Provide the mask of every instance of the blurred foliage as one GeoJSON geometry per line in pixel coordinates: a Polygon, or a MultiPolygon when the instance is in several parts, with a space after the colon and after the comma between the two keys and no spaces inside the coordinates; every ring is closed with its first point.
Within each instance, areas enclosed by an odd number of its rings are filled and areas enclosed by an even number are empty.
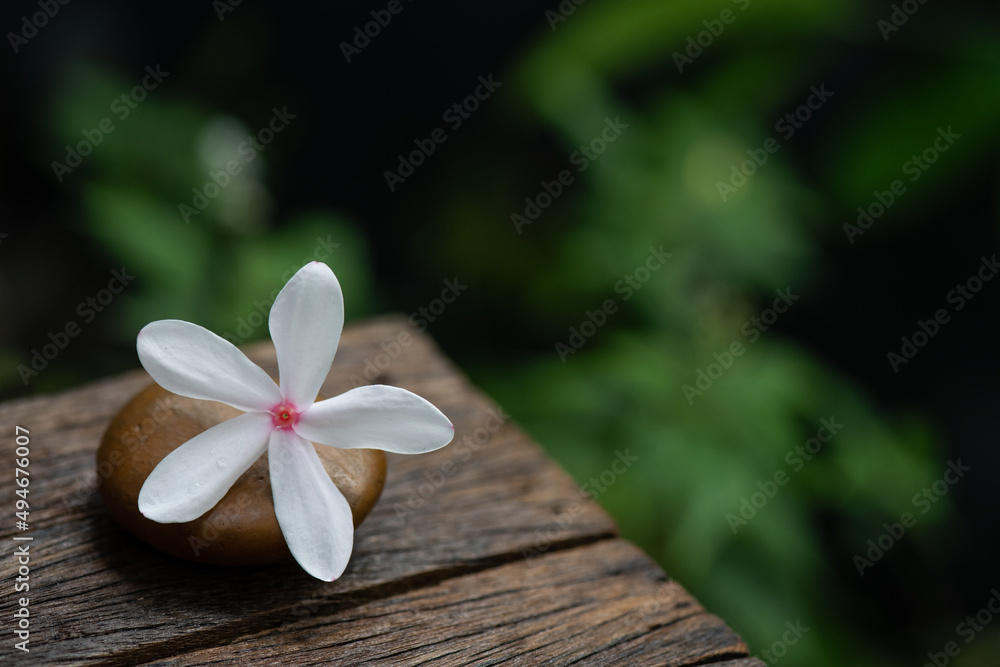
{"type": "MultiPolygon", "coordinates": [[[[632,539],[746,638],[757,655],[779,639],[787,621],[801,620],[811,631],[789,651],[789,662],[819,666],[911,664],[897,647],[924,631],[948,641],[950,620],[889,643],[875,630],[850,557],[909,506],[913,493],[941,476],[945,455],[933,427],[915,416],[887,413],[851,379],[779,330],[748,337],[743,325],[770,305],[777,289],[803,295],[824,278],[824,242],[845,243],[841,224],[896,177],[906,157],[931,145],[938,127],[954,126],[962,139],[899,205],[899,212],[919,208],[996,153],[995,119],[1000,117],[1000,38],[976,25],[957,25],[905,57],[933,60],[922,79],[888,68],[867,82],[872,92],[835,116],[827,107],[814,112],[838,119],[812,145],[815,155],[803,171],[794,135],[726,202],[715,185],[774,133],[773,122],[802,103],[849,39],[881,40],[874,23],[886,12],[857,2],[761,0],[717,4],[630,0],[585,4],[550,32],[544,24],[501,77],[506,93],[476,118],[480,130],[436,157],[421,188],[420,229],[404,241],[411,268],[435,276],[442,266],[474,284],[460,306],[484,321],[462,365],[582,483],[608,469],[619,450],[629,450],[639,461],[598,498],[632,539]],[[611,298],[619,308],[581,349],[562,359],[552,348],[611,298]],[[575,180],[519,234],[509,219],[567,168],[575,180]],[[679,74],[674,56],[726,8],[737,18],[679,74]],[[726,520],[778,470],[791,478],[746,524],[734,530],[726,520]],[[683,390],[736,341],[747,350],[705,392],[689,401],[683,390]],[[823,418],[844,426],[800,471],[793,471],[785,456],[814,436],[823,418]],[[610,118],[628,126],[583,172],[571,164],[570,155],[599,136],[610,118]],[[672,257],[627,297],[615,288],[661,246],[672,257]]],[[[114,338],[128,342],[148,320],[187,319],[242,342],[267,336],[256,316],[292,271],[313,258],[328,262],[346,287],[348,320],[384,310],[394,286],[375,281],[364,228],[333,210],[284,211],[268,187],[275,170],[294,170],[279,148],[265,150],[189,223],[178,209],[234,156],[234,147],[268,119],[230,117],[191,98],[156,90],[72,176],[81,230],[110,265],[123,265],[144,276],[109,315],[114,338]]],[[[51,102],[47,145],[75,143],[129,83],[113,71],[82,65],[51,102]]],[[[943,526],[956,518],[946,497],[906,535],[908,547],[933,560],[943,526]]],[[[986,665],[998,640],[995,628],[959,664],[986,665]]],[[[885,225],[902,225],[907,217],[893,214],[885,225]]],[[[894,35],[890,48],[909,43],[894,35]]]]}
{"type": "MultiPolygon", "coordinates": [[[[678,77],[672,56],[719,11],[699,3],[636,2],[590,5],[539,39],[513,67],[505,112],[520,126],[516,132],[501,127],[470,152],[501,157],[481,170],[444,184],[429,217],[437,225],[429,237],[451,239],[452,263],[479,275],[497,304],[518,304],[498,316],[550,345],[525,359],[484,362],[472,372],[583,484],[611,466],[617,450],[627,448],[640,461],[599,498],[629,536],[746,637],[756,655],[779,639],[787,621],[801,620],[812,631],[787,652],[794,665],[902,665],[911,663],[874,631],[857,579],[851,558],[911,506],[912,494],[942,476],[945,456],[932,429],[920,420],[881,413],[861,388],[779,333],[747,338],[741,325],[769,305],[777,288],[806,294],[824,269],[816,246],[826,236],[843,243],[842,220],[899,177],[903,161],[933,144],[938,128],[952,126],[963,138],[941,158],[949,167],[928,170],[895,212],[920,207],[996,153],[995,120],[1000,114],[1000,40],[969,42],[961,29],[934,46],[938,62],[927,79],[891,72],[818,143],[815,180],[801,177],[789,152],[794,135],[725,203],[715,185],[771,135],[775,120],[804,103],[843,35],[863,33],[858,23],[875,21],[858,2],[755,2],[678,77]],[[497,220],[499,211],[518,212],[566,167],[578,180],[519,234],[497,220]],[[610,297],[622,308],[579,350],[563,360],[551,349],[610,297]],[[709,389],[689,403],[681,390],[737,340],[748,348],[709,389]],[[582,174],[569,165],[571,153],[599,136],[608,117],[630,125],[582,174]],[[674,256],[626,302],[613,287],[643,264],[649,246],[661,246],[674,256]],[[747,523],[732,531],[726,519],[780,470],[791,478],[747,523]],[[784,457],[814,435],[824,417],[845,427],[796,473],[784,457]],[[469,229],[483,246],[503,249],[490,255],[467,253],[469,229]],[[548,142],[544,160],[531,143],[548,142]]],[[[947,497],[907,533],[915,548],[932,559],[944,525],[955,520],[947,497]]],[[[960,665],[991,664],[966,653],[960,665]]],[[[935,628],[945,642],[952,628],[935,628]]],[[[839,104],[835,82],[829,106],[839,104]]]]}
{"type": "MultiPolygon", "coordinates": [[[[237,152],[242,142],[267,124],[263,118],[258,128],[183,101],[166,100],[154,90],[135,112],[116,122],[116,128],[73,177],[80,184],[84,230],[102,249],[112,263],[119,263],[141,274],[143,279],[119,298],[128,305],[114,309],[117,329],[128,338],[151,320],[170,318],[189,320],[240,342],[267,336],[266,324],[247,321],[251,314],[262,312],[265,321],[272,295],[302,264],[319,259],[327,262],[352,291],[345,305],[348,319],[379,311],[369,280],[367,242],[352,223],[329,211],[300,211],[279,222],[273,219],[266,177],[270,154],[267,145],[252,157],[237,152]],[[234,176],[225,174],[226,162],[236,160],[243,170],[234,176]],[[197,206],[194,199],[217,191],[218,195],[204,197],[207,205],[197,206]]],[[[80,127],[92,127],[95,118],[107,116],[107,101],[129,86],[98,71],[84,70],[72,79],[77,83],[55,104],[53,133],[66,145],[80,141],[80,127]]]]}

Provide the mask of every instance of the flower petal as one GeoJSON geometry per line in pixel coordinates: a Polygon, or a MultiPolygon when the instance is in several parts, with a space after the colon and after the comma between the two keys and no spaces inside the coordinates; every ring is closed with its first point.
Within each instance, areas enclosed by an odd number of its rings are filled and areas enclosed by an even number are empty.
{"type": "Polygon", "coordinates": [[[340,338],[344,322],[344,308],[341,287],[331,269],[321,262],[311,262],[298,271],[281,290],[274,302],[269,315],[269,329],[276,349],[282,395],[294,405],[302,407],[312,403],[329,372],[340,338]]]}
{"type": "Polygon", "coordinates": [[[374,385],[356,388],[336,397],[315,403],[304,412],[294,428],[299,435],[317,443],[343,448],[370,448],[400,453],[413,454],[429,452],[448,444],[454,436],[454,427],[445,415],[433,405],[419,396],[402,388],[384,385],[374,385]]]}
{"type": "Polygon", "coordinates": [[[180,523],[194,520],[216,505],[226,494],[239,477],[262,455],[267,446],[269,434],[273,427],[270,413],[250,412],[218,424],[191,439],[166,456],[154,469],[141,488],[138,499],[139,510],[147,518],[160,523],[180,523]]]}
{"type": "Polygon", "coordinates": [[[303,569],[311,575],[325,581],[332,581],[341,576],[349,561],[353,546],[354,522],[350,505],[325,471],[313,445],[289,429],[275,429],[271,436],[268,451],[270,474],[275,512],[284,537],[293,556],[303,569]]]}
{"type": "Polygon", "coordinates": [[[265,371],[252,362],[233,344],[198,325],[180,320],[162,320],[150,323],[141,330],[137,339],[138,356],[144,368],[160,386],[177,394],[193,398],[219,401],[245,411],[254,410],[267,410],[283,400],[277,386],[265,371]]]}

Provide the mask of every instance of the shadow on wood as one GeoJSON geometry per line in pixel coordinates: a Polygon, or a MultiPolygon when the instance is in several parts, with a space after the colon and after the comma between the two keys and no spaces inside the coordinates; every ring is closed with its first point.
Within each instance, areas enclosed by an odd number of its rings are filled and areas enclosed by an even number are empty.
{"type": "MultiPolygon", "coordinates": [[[[266,663],[271,664],[481,664],[494,662],[683,665],[764,665],[749,657],[746,645],[635,547],[618,538],[615,523],[527,438],[501,409],[475,389],[426,337],[414,332],[404,317],[391,316],[348,326],[322,395],[335,396],[365,381],[364,369],[379,368],[378,382],[406,387],[437,405],[456,424],[456,441],[439,451],[415,457],[391,455],[383,497],[357,533],[352,561],[341,579],[330,584],[313,579],[294,564],[259,567],[225,567],[186,562],[159,553],[116,526],[100,501],[93,456],[110,418],[150,380],[142,370],[55,395],[0,404],[0,421],[31,430],[31,622],[31,659],[49,664],[134,664],[158,661],[173,665],[266,663]],[[397,339],[405,331],[413,338],[393,360],[379,346],[397,339]]],[[[264,344],[247,348],[248,355],[271,373],[276,373],[273,347],[264,344]]],[[[15,498],[13,476],[0,479],[0,497],[15,498]]],[[[16,563],[9,557],[1,561],[5,581],[16,577],[16,563]]],[[[7,598],[2,612],[9,615],[16,601],[7,598]]],[[[10,544],[12,528],[0,532],[10,544]]]]}

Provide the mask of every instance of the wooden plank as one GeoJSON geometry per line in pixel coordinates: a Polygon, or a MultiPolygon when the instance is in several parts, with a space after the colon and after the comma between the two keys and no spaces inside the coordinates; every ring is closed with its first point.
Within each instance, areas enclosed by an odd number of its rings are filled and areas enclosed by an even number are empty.
{"type": "Polygon", "coordinates": [[[675,582],[663,580],[662,574],[639,549],[621,540],[605,540],[597,543],[496,567],[326,615],[312,615],[272,631],[258,633],[230,646],[196,651],[153,664],[179,666],[262,663],[276,665],[374,664],[469,665],[529,664],[650,665],[748,665],[761,664],[745,658],[747,647],[675,582]]]}
{"type": "MultiPolygon", "coordinates": [[[[97,491],[93,454],[109,420],[150,378],[141,370],[57,395],[25,399],[0,405],[0,425],[11,435],[15,424],[31,430],[31,538],[32,659],[51,664],[132,664],[222,646],[245,637],[274,630],[308,615],[322,618],[508,564],[542,562],[559,552],[614,537],[617,528],[504,414],[464,378],[426,336],[418,335],[402,317],[387,317],[347,327],[323,395],[337,395],[361,382],[394,384],[415,391],[442,409],[456,425],[456,441],[440,451],[418,457],[390,456],[387,485],[379,504],[357,532],[354,555],[344,577],[330,585],[308,577],[294,564],[257,568],[226,568],[179,561],[151,549],[117,527],[104,510],[97,491]]],[[[273,348],[266,344],[249,347],[248,354],[270,372],[277,374],[273,348]]],[[[0,498],[15,499],[13,476],[0,477],[0,498]]],[[[0,561],[0,577],[12,581],[17,564],[9,556],[0,561]]],[[[8,618],[17,600],[5,595],[1,612],[8,618]]],[[[0,536],[8,545],[16,531],[5,521],[0,536]]],[[[719,635],[737,639],[716,620],[719,635]]]]}

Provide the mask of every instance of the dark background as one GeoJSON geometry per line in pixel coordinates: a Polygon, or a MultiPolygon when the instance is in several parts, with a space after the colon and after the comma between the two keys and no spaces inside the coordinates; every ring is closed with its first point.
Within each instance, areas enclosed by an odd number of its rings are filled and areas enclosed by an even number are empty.
{"type": "MultiPolygon", "coordinates": [[[[409,2],[348,64],[340,45],[387,3],[279,4],[246,0],[219,17],[216,3],[68,3],[16,52],[4,38],[0,148],[0,355],[4,398],[55,391],[137,366],[134,334],[147,321],[177,316],[229,334],[327,235],[340,245],[329,262],[344,285],[349,320],[388,311],[415,312],[438,296],[447,278],[470,287],[427,328],[444,349],[582,482],[604,469],[618,448],[632,447],[644,465],[598,498],[634,540],[761,652],[780,638],[785,622],[800,619],[812,630],[781,660],[790,664],[920,664],[950,640],[963,648],[951,665],[991,665],[1000,643],[1000,624],[989,625],[966,645],[955,626],[985,605],[996,579],[997,312],[1000,283],[991,281],[957,313],[945,295],[996,253],[1000,37],[996,2],[926,3],[885,40],[877,24],[892,14],[892,4],[751,2],[743,12],[736,3],[586,2],[552,30],[547,14],[559,3],[491,5],[409,2]],[[219,129],[239,123],[244,135],[266,125],[275,107],[296,115],[248,171],[188,224],[177,210],[219,165],[203,157],[206,141],[234,149],[241,139],[219,129]],[[841,419],[846,428],[743,528],[734,535],[724,517],[784,465],[784,453],[814,434],[820,417],[841,419]],[[774,123],[822,84],[835,94],[730,199],[721,202],[715,184],[775,132],[774,123]],[[852,560],[959,457],[972,470],[861,578],[852,560]],[[724,349],[787,286],[802,298],[710,389],[690,404],[681,390],[724,349]],[[564,364],[554,350],[647,257],[647,247],[662,245],[674,257],[564,364]],[[51,166],[156,64],[171,74],[60,183],[51,166]],[[26,383],[18,369],[32,358],[122,266],[137,279],[26,383]],[[941,307],[952,319],[896,374],[885,358],[941,307]],[[853,245],[842,228],[898,177],[908,189],[853,245]],[[440,126],[449,138],[392,193],[383,174],[440,126]],[[510,217],[566,168],[576,180],[519,235],[510,217]],[[618,115],[630,126],[584,173],[576,173],[568,157],[618,115]],[[961,137],[914,183],[901,165],[950,125],[961,137]],[[456,130],[441,115],[490,75],[503,84],[456,130]],[[727,8],[736,18],[680,73],[674,57],[727,8]]],[[[20,32],[38,3],[10,2],[0,13],[3,33],[20,32]]]]}

